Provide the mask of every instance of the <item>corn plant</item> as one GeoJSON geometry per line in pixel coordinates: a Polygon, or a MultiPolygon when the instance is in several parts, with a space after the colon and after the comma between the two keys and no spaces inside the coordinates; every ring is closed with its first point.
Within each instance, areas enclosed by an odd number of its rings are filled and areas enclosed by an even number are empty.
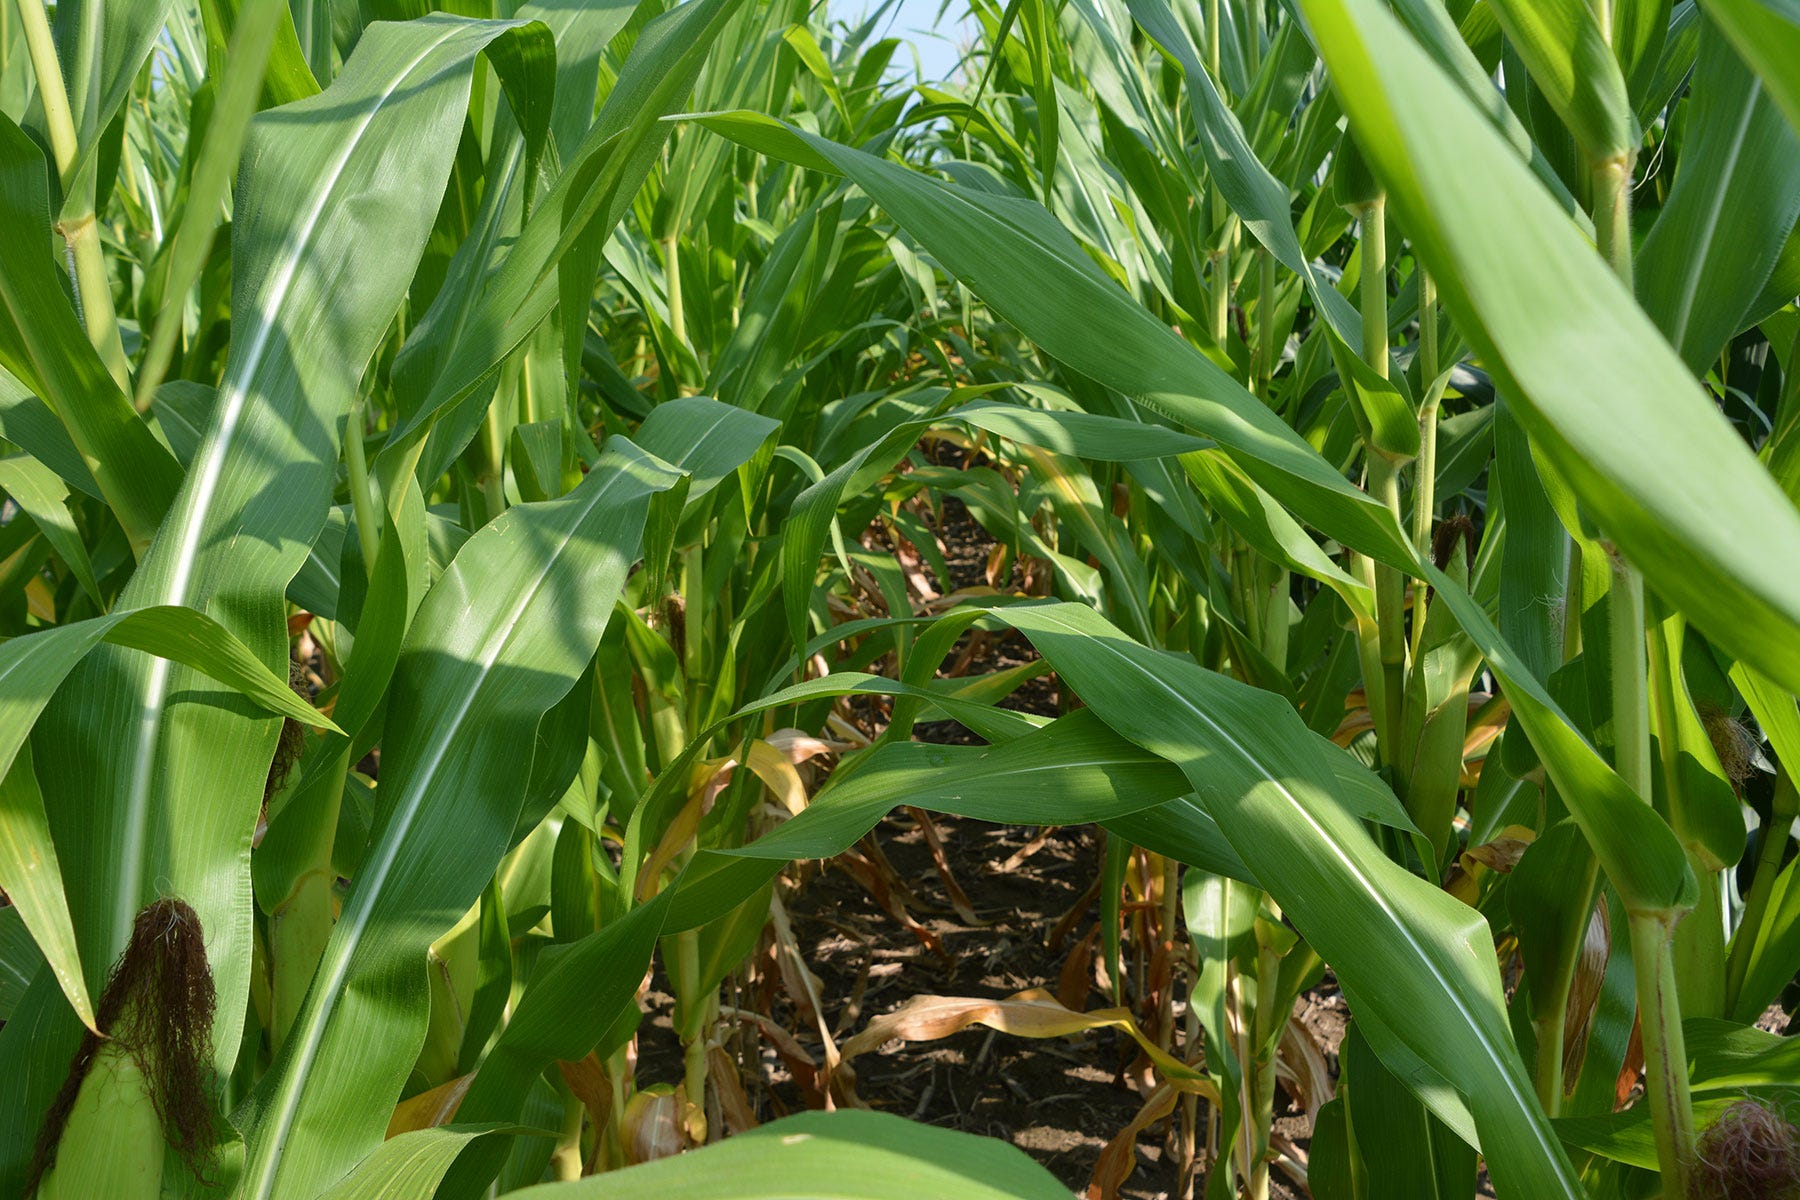
{"type": "Polygon", "coordinates": [[[1322,1197],[1504,1196],[1779,1196],[1800,1171],[1793,1043],[1755,1026],[1800,968],[1800,883],[1791,857],[1800,755],[1800,16],[1786,0],[1543,6],[1510,1],[973,0],[974,44],[953,81],[906,78],[898,41],[801,0],[494,5],[5,2],[0,30],[0,492],[0,890],[0,1192],[44,1196],[622,1194],[789,1196],[821,1176],[855,1197],[1067,1194],[1015,1148],[870,1111],[857,1056],[983,1024],[1014,1037],[1130,1037],[1143,1108],[1099,1156],[1089,1194],[1117,1196],[1145,1130],[1165,1129],[1184,1195],[1270,1197],[1280,1175],[1322,1197]],[[923,996],[839,1038],[788,919],[798,861],[835,858],[924,941],[866,835],[898,808],[1012,824],[1100,826],[1091,945],[1110,995],[923,996]],[[640,1079],[641,989],[657,969],[673,995],[680,1084],[640,1079]],[[1329,972],[1354,1018],[1332,1073],[1292,1014],[1329,972]],[[954,504],[992,539],[985,586],[954,587],[937,538],[954,504]],[[759,1040],[787,1062],[815,1111],[758,1126],[759,1040]],[[1284,1085],[1312,1121],[1307,1155],[1273,1129],[1284,1085]],[[1007,707],[1022,684],[1052,675],[1063,699],[1054,716],[1007,707]],[[1031,650],[1023,666],[983,671],[973,648],[1004,637],[1031,650]],[[956,721],[979,745],[917,741],[923,721],[956,721]]]}

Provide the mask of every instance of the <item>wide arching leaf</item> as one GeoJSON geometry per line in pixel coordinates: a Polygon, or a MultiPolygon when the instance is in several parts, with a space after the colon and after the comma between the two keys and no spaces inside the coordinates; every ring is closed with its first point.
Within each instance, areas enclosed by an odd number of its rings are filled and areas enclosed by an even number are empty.
{"type": "Polygon", "coordinates": [[[421,606],[401,653],[388,705],[379,814],[357,877],[282,1054],[240,1116],[249,1144],[242,1194],[258,1198],[313,1191],[333,1182],[379,1142],[426,1029],[425,950],[481,895],[517,824],[528,776],[513,756],[531,743],[541,718],[568,693],[590,661],[643,539],[651,498],[680,478],[666,465],[618,438],[578,488],[563,499],[513,508],[473,536],[421,606]]]}
{"type": "Polygon", "coordinates": [[[1344,108],[1397,217],[1439,285],[1446,306],[1506,391],[1533,442],[1566,480],[1590,516],[1655,590],[1681,608],[1715,643],[1793,689],[1800,690],[1800,599],[1789,564],[1800,560],[1800,514],[1714,406],[1614,273],[1482,117],[1381,6],[1362,0],[1305,0],[1304,7],[1344,108]]]}
{"type": "Polygon", "coordinates": [[[1704,22],[1692,90],[1693,112],[1673,190],[1640,249],[1635,273],[1640,301],[1693,372],[1702,375],[1743,321],[1748,308],[1779,259],[1800,214],[1800,134],[1786,122],[1763,82],[1737,58],[1711,21],[1704,22]]]}
{"type": "Polygon", "coordinates": [[[1042,207],[1028,200],[955,186],[754,113],[720,113],[691,118],[749,147],[812,168],[843,175],[867,192],[941,263],[1003,317],[1072,369],[1107,383],[1149,407],[1212,438],[1298,516],[1365,553],[1403,569],[1412,562],[1403,536],[1383,505],[1355,487],[1263,403],[1106,277],[1063,227],[1042,207]]]}
{"type": "MultiPolygon", "coordinates": [[[[372,28],[329,90],[255,118],[244,154],[233,226],[233,342],[209,428],[154,542],[117,603],[120,611],[175,604],[206,612],[275,670],[287,658],[283,589],[303,562],[331,504],[342,415],[413,274],[436,207],[417,198],[441,194],[457,143],[476,56],[501,39],[544,40],[541,27],[434,17],[372,28]]],[[[101,979],[124,944],[138,910],[160,893],[180,895],[201,917],[220,999],[213,1046],[216,1068],[227,1076],[237,1056],[250,980],[252,925],[248,857],[279,723],[231,691],[184,666],[102,647],[86,657],[33,733],[38,770],[87,978],[101,979]]],[[[7,1107],[6,1175],[22,1169],[36,1122],[67,1067],[78,1025],[70,1018],[61,1037],[29,1036],[30,1020],[0,1031],[0,1068],[28,1101],[7,1107]]]]}
{"type": "Polygon", "coordinates": [[[1180,766],[1227,838],[1320,957],[1333,964],[1354,1005],[1415,1060],[1404,1063],[1378,1043],[1389,1068],[1423,1093],[1454,1086],[1472,1114],[1482,1149],[1499,1190],[1535,1196],[1582,1196],[1582,1187],[1539,1106],[1507,1025],[1489,927],[1480,915],[1387,858],[1357,820],[1331,799],[1339,784],[1296,712],[1281,698],[1204,670],[1190,660],[1154,652],[1127,639],[1092,610],[1071,603],[999,609],[994,615],[1024,633],[1077,694],[1118,732],[1180,766]]]}
{"type": "Polygon", "coordinates": [[[918,1200],[925,1197],[957,1197],[961,1200],[1063,1200],[1069,1189],[1017,1149],[1001,1141],[940,1129],[877,1112],[847,1110],[798,1114],[694,1153],[567,1183],[545,1185],[518,1193],[533,1200],[622,1200],[659,1192],[689,1200],[770,1200],[818,1194],[850,1200],[918,1200]]]}

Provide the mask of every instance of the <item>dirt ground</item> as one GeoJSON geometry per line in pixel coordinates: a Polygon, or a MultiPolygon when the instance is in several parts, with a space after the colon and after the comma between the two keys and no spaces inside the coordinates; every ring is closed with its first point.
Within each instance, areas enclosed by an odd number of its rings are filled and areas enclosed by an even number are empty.
{"type": "MultiPolygon", "coordinates": [[[[909,907],[916,919],[940,940],[951,961],[945,962],[891,916],[845,870],[810,864],[787,906],[802,954],[819,980],[825,1020],[839,1041],[918,994],[1001,998],[1033,986],[1056,990],[1070,944],[1054,952],[1046,946],[1052,931],[1084,894],[1099,867],[1099,847],[1092,827],[1059,828],[1012,870],[997,869],[1032,843],[1038,829],[934,817],[953,876],[970,897],[978,925],[958,917],[919,825],[896,813],[872,834],[882,853],[911,891],[909,907]]],[[[1004,1139],[1023,1149],[1078,1193],[1086,1188],[1104,1144],[1134,1118],[1144,1098],[1125,1082],[1135,1045],[1111,1029],[1062,1040],[1028,1040],[974,1027],[937,1042],[895,1043],[855,1061],[857,1094],[871,1106],[932,1124],[1004,1139]]],[[[1164,1120],[1138,1137],[1135,1170],[1120,1195],[1138,1200],[1173,1197],[1178,1185],[1170,1122],[1164,1120]]],[[[652,1016],[641,1033],[641,1082],[677,1082],[681,1052],[668,1025],[669,999],[660,986],[651,995],[652,1016]]],[[[1342,998],[1329,983],[1302,997],[1295,1010],[1334,1062],[1347,1016],[1342,998]]],[[[765,1051],[763,1089],[750,1089],[762,1120],[805,1106],[790,1074],[772,1051],[765,1051]]],[[[1304,1115],[1283,1103],[1276,1130],[1305,1152],[1309,1132],[1304,1115]]],[[[821,1041],[783,1005],[776,1014],[817,1057],[821,1041]]],[[[1272,1180],[1274,1196],[1296,1198],[1308,1195],[1277,1172],[1272,1180]]],[[[1098,916],[1098,904],[1089,899],[1082,927],[1098,916]]],[[[1087,1007],[1103,1007],[1107,1002],[1096,990],[1087,1007]]]]}
{"type": "MultiPolygon", "coordinates": [[[[1055,991],[1073,944],[1094,924],[1100,906],[1088,889],[1100,871],[1102,849],[1093,826],[1046,829],[932,817],[951,876],[968,897],[975,921],[960,916],[922,827],[901,811],[880,823],[870,839],[906,890],[907,911],[943,946],[942,956],[926,946],[841,865],[808,864],[790,873],[799,883],[784,899],[803,958],[818,978],[824,1019],[839,1041],[918,994],[1001,998],[1033,986],[1055,991]],[[1059,923],[1074,931],[1051,948],[1059,923]]],[[[1125,1078],[1137,1049],[1127,1036],[1111,1029],[1062,1040],[1026,1040],[976,1026],[937,1042],[892,1044],[855,1061],[856,1093],[868,1105],[920,1121],[1006,1140],[1026,1151],[1078,1194],[1086,1190],[1103,1146],[1134,1119],[1144,1098],[1125,1078]]],[[[1120,1195],[1137,1200],[1156,1200],[1179,1194],[1172,1121],[1164,1119],[1137,1137],[1135,1168],[1120,1195]]],[[[991,541],[952,497],[945,505],[942,546],[952,575],[942,590],[984,585],[991,541]]],[[[640,1082],[676,1082],[681,1054],[668,1027],[669,999],[660,985],[650,995],[651,1014],[640,1034],[640,1082]]],[[[1347,1015],[1341,996],[1328,984],[1301,998],[1296,1008],[1333,1068],[1347,1015]]],[[[791,1074],[772,1050],[764,1049],[762,1079],[748,1086],[759,1120],[805,1105],[791,1074]]],[[[968,674],[1006,669],[1036,657],[1023,638],[989,636],[977,643],[968,674]]],[[[1054,675],[1028,681],[1004,706],[1052,716],[1065,705],[1054,675]]],[[[978,740],[952,721],[919,724],[918,740],[966,744],[978,740]]],[[[1279,1111],[1277,1131],[1305,1154],[1309,1131],[1304,1113],[1279,1111]]],[[[819,1037],[778,1000],[775,1013],[815,1057],[823,1051],[819,1037]]],[[[1272,1173],[1273,1196],[1296,1199],[1308,1194],[1278,1171],[1272,1173]]],[[[1102,1008],[1110,1001],[1094,989],[1085,1006],[1102,1008]]]]}
{"type": "MultiPolygon", "coordinates": [[[[860,998],[865,1020],[923,992],[1000,998],[1032,986],[1055,990],[1068,948],[1051,953],[1046,940],[1099,870],[1099,849],[1092,827],[1058,829],[1037,852],[1007,873],[995,869],[1029,844],[1036,830],[936,818],[953,870],[985,925],[971,927],[955,915],[919,828],[904,818],[892,818],[876,831],[884,852],[930,915],[924,919],[957,964],[949,970],[904,931],[858,943],[845,930],[875,930],[893,923],[849,877],[834,871],[810,881],[793,907],[797,931],[830,992],[847,997],[867,964],[868,980],[860,998]]],[[[858,1063],[858,1091],[866,1100],[929,1123],[1010,1140],[1076,1190],[1085,1189],[1103,1145],[1134,1118],[1143,1100],[1122,1078],[1137,1049],[1125,1035],[1108,1030],[1065,1041],[1026,1040],[975,1028],[936,1043],[897,1043],[858,1063]]],[[[1138,1138],[1137,1168],[1122,1194],[1143,1200],[1174,1195],[1178,1180],[1166,1121],[1138,1138]]],[[[1321,1035],[1342,1038],[1343,1002],[1333,993],[1301,1002],[1318,1016],[1321,1035]]],[[[1305,1195],[1276,1179],[1276,1195],[1305,1195]]],[[[1106,999],[1093,992],[1088,1006],[1102,1007],[1106,999]]],[[[1282,1132],[1301,1133],[1289,1116],[1282,1132]]]]}

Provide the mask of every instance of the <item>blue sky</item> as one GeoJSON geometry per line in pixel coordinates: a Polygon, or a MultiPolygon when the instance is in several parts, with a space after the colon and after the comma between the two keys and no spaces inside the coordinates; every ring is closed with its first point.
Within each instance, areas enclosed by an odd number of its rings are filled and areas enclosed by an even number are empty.
{"type": "MultiPolygon", "coordinates": [[[[916,47],[927,79],[944,79],[953,69],[959,56],[958,43],[965,35],[959,16],[964,7],[959,0],[951,0],[949,13],[941,23],[936,17],[943,0],[901,0],[887,14],[884,33],[910,42],[916,47]]],[[[879,0],[851,0],[842,6],[842,12],[866,14],[878,6],[879,0]]],[[[896,57],[896,63],[904,63],[910,69],[910,60],[903,49],[896,57]]]]}

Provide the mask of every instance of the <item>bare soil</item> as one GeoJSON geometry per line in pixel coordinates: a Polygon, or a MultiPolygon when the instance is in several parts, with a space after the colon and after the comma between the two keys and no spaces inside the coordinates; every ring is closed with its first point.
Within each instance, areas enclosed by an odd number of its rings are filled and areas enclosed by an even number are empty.
{"type": "MultiPolygon", "coordinates": [[[[864,854],[887,861],[911,915],[943,947],[940,954],[907,929],[842,865],[807,864],[790,873],[798,885],[784,898],[803,957],[818,979],[824,1019],[839,1041],[916,995],[929,994],[1000,998],[1034,986],[1056,991],[1072,947],[1098,917],[1098,902],[1088,890],[1101,869],[1101,847],[1095,827],[1002,826],[941,816],[931,818],[952,877],[968,897],[975,921],[960,917],[922,827],[903,811],[884,820],[861,846],[864,854]]],[[[1112,1029],[1062,1040],[1017,1039],[977,1026],[936,1042],[892,1044],[855,1061],[856,1093],[863,1103],[916,1120],[1007,1140],[1039,1161],[1076,1193],[1085,1192],[1103,1147],[1135,1118],[1145,1098],[1127,1079],[1137,1047],[1112,1029]]],[[[955,498],[946,498],[939,536],[952,578],[938,582],[942,592],[985,585],[991,540],[955,498]]],[[[1179,1194],[1172,1119],[1153,1124],[1136,1139],[1136,1166],[1120,1195],[1137,1200],[1159,1200],[1179,1194]]],[[[640,1081],[675,1083],[681,1074],[680,1050],[669,1027],[667,987],[658,978],[640,1040],[640,1081]]],[[[777,1055],[764,1048],[760,1078],[746,1082],[759,1120],[804,1107],[807,1099],[777,1055]]],[[[1296,1011],[1324,1049],[1333,1071],[1347,1016],[1342,997],[1329,983],[1299,1000],[1296,1011]]],[[[1036,652],[1017,635],[974,634],[957,647],[966,673],[992,672],[1032,661],[1036,652]]],[[[1054,716],[1068,703],[1053,674],[1028,681],[1004,706],[1054,716]]],[[[778,997],[771,1013],[816,1059],[823,1056],[822,1040],[778,997]]],[[[1294,1112],[1284,1091],[1275,1130],[1304,1153],[1310,1131],[1304,1112],[1294,1112]]],[[[968,745],[979,740],[954,721],[920,723],[914,734],[921,741],[968,745]]],[[[1308,1193],[1275,1171],[1272,1195],[1293,1200],[1308,1193]]],[[[1111,1001],[1090,989],[1085,1006],[1102,1007],[1111,1001]]],[[[1016,563],[1007,584],[1020,582],[1016,563]]]]}
{"type": "MultiPolygon", "coordinates": [[[[1032,844],[1040,830],[934,817],[954,877],[971,899],[978,925],[958,918],[919,825],[896,813],[871,835],[911,894],[910,911],[942,943],[950,961],[930,951],[843,869],[803,867],[800,888],[786,901],[797,941],[820,986],[825,1019],[839,1041],[918,994],[1001,998],[1034,986],[1056,991],[1070,943],[1053,952],[1046,943],[1099,870],[1099,846],[1091,826],[1054,829],[1025,860],[1006,872],[997,869],[1032,844]]],[[[1137,1047],[1111,1029],[1064,1040],[1027,1040],[975,1027],[934,1043],[895,1043],[856,1060],[856,1093],[868,1105],[932,1124],[1003,1139],[1023,1149],[1076,1192],[1085,1191],[1103,1146],[1135,1117],[1144,1099],[1126,1080],[1137,1047]]],[[[1137,1167],[1120,1195],[1137,1200],[1164,1200],[1178,1193],[1171,1121],[1151,1126],[1137,1141],[1137,1167]]],[[[681,1054],[668,1023],[669,999],[661,985],[650,996],[653,1015],[641,1033],[641,1082],[678,1082],[681,1054]]],[[[1300,998],[1295,1012],[1334,1059],[1348,1017],[1342,997],[1329,983],[1300,998]]],[[[774,1053],[765,1051],[762,1087],[750,1090],[764,1121],[807,1106],[804,1098],[774,1053]]],[[[1275,1131],[1305,1151],[1311,1129],[1283,1092],[1275,1131]]],[[[783,1004],[773,1013],[816,1058],[823,1057],[820,1039],[783,1004]]],[[[1293,1199],[1308,1194],[1276,1173],[1272,1194],[1293,1199]]],[[[1089,900],[1080,930],[1098,915],[1098,904],[1089,900]]],[[[1089,994],[1089,1008],[1109,1002],[1096,991],[1089,994]]]]}

